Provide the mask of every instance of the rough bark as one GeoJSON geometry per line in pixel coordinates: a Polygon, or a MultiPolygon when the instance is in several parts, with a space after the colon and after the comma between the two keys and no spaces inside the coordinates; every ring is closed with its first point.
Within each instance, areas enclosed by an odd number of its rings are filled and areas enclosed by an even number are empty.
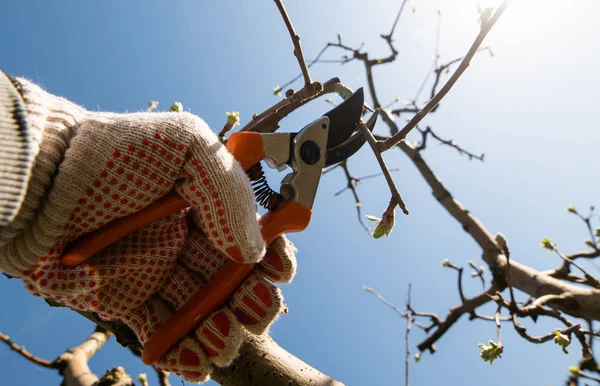
{"type": "Polygon", "coordinates": [[[299,386],[304,385],[327,386],[343,386],[343,384],[317,370],[291,354],[278,345],[269,336],[248,336],[241,350],[240,355],[231,365],[225,368],[215,368],[212,377],[216,381],[224,386],[244,385],[255,386],[277,386],[282,385],[299,386]]]}
{"type": "MultiPolygon", "coordinates": [[[[98,377],[91,371],[88,365],[88,361],[106,342],[111,334],[100,328],[93,333],[80,345],[69,349],[55,361],[60,369],[64,379],[62,385],[67,386],[100,386],[98,377]]],[[[111,382],[113,383],[101,383],[104,385],[124,386],[127,384],[111,382]]]]}
{"type": "MultiPolygon", "coordinates": [[[[218,383],[228,386],[242,385],[247,386],[302,386],[306,385],[323,386],[344,386],[342,383],[324,374],[310,366],[281,347],[269,336],[256,336],[248,334],[240,352],[240,356],[229,366],[222,368],[214,367],[212,378],[218,383]]],[[[132,330],[120,321],[107,322],[102,320],[94,313],[76,311],[81,315],[107,330],[112,332],[119,343],[134,350],[140,350],[141,346],[132,330]]],[[[47,301],[51,306],[60,306],[57,302],[47,301]]]]}

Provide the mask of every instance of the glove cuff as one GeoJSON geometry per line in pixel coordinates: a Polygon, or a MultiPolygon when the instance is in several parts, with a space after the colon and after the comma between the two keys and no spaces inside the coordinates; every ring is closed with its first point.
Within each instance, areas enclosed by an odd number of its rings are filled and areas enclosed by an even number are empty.
{"type": "Polygon", "coordinates": [[[26,118],[25,107],[18,89],[19,83],[0,72],[0,233],[10,223],[14,220],[25,199],[26,188],[30,178],[34,155],[30,141],[30,127],[26,118]]]}
{"type": "MultiPolygon", "coordinates": [[[[4,247],[20,233],[33,226],[33,221],[47,194],[60,164],[80,121],[86,113],[84,109],[64,99],[52,95],[25,79],[8,77],[0,72],[0,247],[4,247]]],[[[12,275],[19,276],[20,271],[32,263],[23,261],[17,257],[19,253],[15,250],[9,262],[0,256],[0,270],[12,275]]]]}

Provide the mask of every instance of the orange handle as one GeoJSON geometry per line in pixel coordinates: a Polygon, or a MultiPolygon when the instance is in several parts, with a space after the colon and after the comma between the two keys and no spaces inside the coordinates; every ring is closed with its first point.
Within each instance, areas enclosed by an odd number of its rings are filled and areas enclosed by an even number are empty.
{"type": "Polygon", "coordinates": [[[64,266],[71,267],[76,266],[89,258],[96,253],[130,233],[174,212],[182,210],[190,206],[174,191],[159,199],[140,211],[128,216],[113,221],[107,224],[93,232],[81,237],[67,249],[61,258],[61,262],[64,266]]]}
{"type": "MultiPolygon", "coordinates": [[[[158,360],[172,347],[190,332],[197,328],[205,318],[216,309],[226,303],[235,291],[251,271],[255,264],[239,264],[229,259],[217,272],[207,285],[203,287],[185,306],[181,308],[155,331],[145,345],[142,355],[142,361],[149,366],[158,360]]],[[[297,232],[304,230],[310,222],[312,211],[295,201],[283,201],[275,212],[268,212],[260,218],[261,234],[267,245],[271,244],[274,239],[284,233],[297,232]]],[[[241,132],[230,136],[227,143],[227,148],[241,165],[246,170],[264,158],[264,151],[262,147],[262,140],[259,133],[241,132]]]]}
{"type": "MultiPolygon", "coordinates": [[[[156,330],[146,343],[142,355],[142,361],[148,365],[152,364],[162,357],[165,353],[185,336],[199,326],[203,320],[219,307],[225,304],[256,264],[240,264],[228,259],[206,286],[202,287],[198,293],[187,304],[181,308],[156,330]]],[[[277,237],[286,232],[296,232],[305,229],[310,221],[312,211],[293,201],[287,201],[282,203],[276,212],[269,212],[261,217],[262,234],[265,241],[268,245],[277,237]]]]}

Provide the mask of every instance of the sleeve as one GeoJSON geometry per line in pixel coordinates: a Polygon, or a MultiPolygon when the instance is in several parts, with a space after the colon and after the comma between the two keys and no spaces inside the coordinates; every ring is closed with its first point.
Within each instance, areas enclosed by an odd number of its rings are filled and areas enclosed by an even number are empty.
{"type": "Polygon", "coordinates": [[[20,85],[17,80],[4,74],[0,70],[0,232],[12,222],[22,206],[30,177],[33,163],[35,158],[30,132],[30,128],[26,115],[24,103],[19,91],[20,85]]]}

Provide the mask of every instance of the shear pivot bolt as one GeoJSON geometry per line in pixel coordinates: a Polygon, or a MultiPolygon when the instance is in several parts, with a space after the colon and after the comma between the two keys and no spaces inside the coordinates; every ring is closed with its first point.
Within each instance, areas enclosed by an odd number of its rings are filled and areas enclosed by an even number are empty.
{"type": "Polygon", "coordinates": [[[308,140],[302,144],[300,150],[300,154],[303,161],[308,165],[312,165],[319,161],[321,157],[321,152],[319,146],[314,140],[308,140]]]}

